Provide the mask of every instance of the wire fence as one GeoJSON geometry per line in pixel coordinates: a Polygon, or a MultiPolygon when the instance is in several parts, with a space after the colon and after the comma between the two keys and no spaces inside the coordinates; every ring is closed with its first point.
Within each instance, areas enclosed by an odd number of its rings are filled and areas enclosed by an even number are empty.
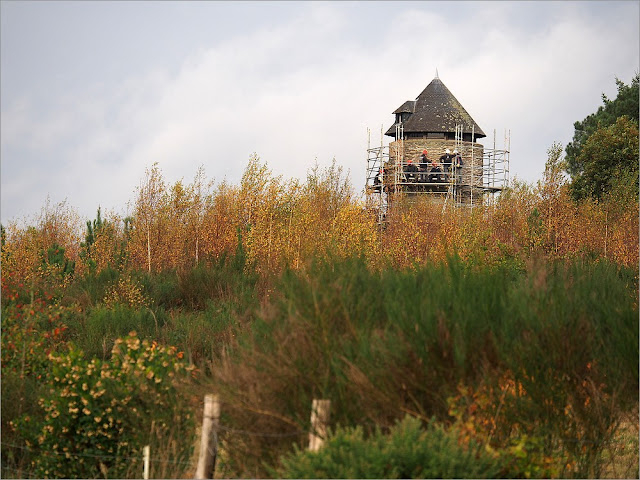
{"type": "MultiPolygon", "coordinates": [[[[107,459],[115,460],[116,459],[136,461],[140,461],[142,457],[142,453],[140,456],[114,455],[102,455],[83,453],[62,452],[49,450],[43,451],[37,450],[27,446],[21,446],[4,442],[0,442],[3,448],[8,447],[27,451],[36,452],[39,454],[52,455],[50,454],[66,457],[77,457],[107,459]]],[[[150,458],[149,461],[155,463],[182,465],[191,465],[194,463],[190,461],[183,461],[171,460],[160,458],[150,458]]]]}
{"type": "MultiPolygon", "coordinates": [[[[140,449],[140,455],[122,455],[102,454],[48,450],[44,451],[27,445],[20,445],[8,442],[0,442],[2,449],[14,449],[33,453],[39,455],[54,455],[66,458],[93,458],[107,460],[118,460],[143,463],[143,450],[140,449]]],[[[308,430],[303,428],[284,432],[276,432],[258,431],[235,428],[218,423],[215,428],[219,434],[223,432],[233,435],[238,435],[250,437],[275,438],[290,438],[308,436],[315,428],[310,424],[308,430]]],[[[38,478],[32,471],[15,466],[1,465],[2,477],[23,478],[38,478]]],[[[193,459],[189,461],[174,460],[166,458],[149,457],[147,461],[151,464],[173,465],[187,469],[194,468],[198,459],[193,459]]],[[[558,440],[564,443],[576,443],[586,445],[599,445],[604,442],[583,439],[567,438],[558,440]]],[[[369,422],[364,422],[375,428],[381,428],[384,432],[389,426],[383,426],[369,422]]],[[[623,445],[611,440],[605,441],[612,447],[623,445]]],[[[254,412],[260,414],[265,414],[261,412],[254,412]]],[[[220,402],[223,406],[225,402],[220,402]]]]}
{"type": "MultiPolygon", "coordinates": [[[[13,449],[40,455],[54,455],[65,459],[74,458],[93,458],[108,461],[118,460],[143,463],[143,452],[141,448],[139,455],[122,455],[102,454],[48,450],[45,451],[35,447],[7,442],[0,442],[1,449],[13,449]]],[[[224,432],[231,435],[240,435],[250,437],[275,438],[289,438],[300,437],[309,435],[309,431],[301,429],[284,432],[276,432],[254,431],[243,429],[234,428],[219,424],[216,428],[220,433],[224,432]]],[[[38,478],[38,474],[29,470],[29,466],[22,468],[15,466],[10,466],[2,465],[3,478],[11,477],[14,478],[38,478]]],[[[173,465],[187,468],[194,468],[198,460],[185,461],[173,460],[165,458],[151,457],[148,460],[150,464],[156,464],[173,465]]]]}
{"type": "MultiPolygon", "coordinates": [[[[98,454],[74,452],[63,452],[52,450],[46,450],[42,451],[25,445],[18,445],[6,442],[0,442],[1,449],[9,448],[36,453],[39,455],[53,455],[65,458],[91,458],[103,460],[119,460],[143,463],[143,457],[142,450],[139,456],[125,455],[112,455],[106,454],[102,455],[98,454]]],[[[2,464],[2,470],[7,472],[15,478],[38,478],[38,475],[31,471],[15,467],[8,467],[2,464]]],[[[163,458],[157,458],[149,457],[149,463],[190,467],[194,466],[194,461],[182,461],[163,458]]],[[[6,474],[1,476],[6,479],[6,474]]]]}
{"type": "Polygon", "coordinates": [[[219,425],[217,429],[224,431],[235,434],[239,434],[256,437],[275,438],[280,438],[301,436],[310,434],[308,433],[310,432],[301,430],[288,432],[278,433],[261,432],[249,431],[240,429],[236,429],[219,425]]]}

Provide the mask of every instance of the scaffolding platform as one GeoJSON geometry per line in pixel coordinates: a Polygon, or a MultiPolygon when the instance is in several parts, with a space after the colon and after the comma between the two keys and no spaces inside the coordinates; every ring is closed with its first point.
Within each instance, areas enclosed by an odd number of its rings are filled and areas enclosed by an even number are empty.
{"type": "MultiPolygon", "coordinates": [[[[398,198],[415,195],[431,195],[435,201],[440,197],[444,207],[448,204],[458,207],[472,207],[484,204],[493,204],[497,195],[509,186],[510,132],[505,132],[503,149],[496,148],[496,135],[494,130],[493,148],[483,147],[482,164],[473,158],[475,148],[471,148],[470,158],[462,154],[463,167],[459,169],[439,165],[439,169],[430,167],[417,169],[408,166],[413,162],[403,158],[403,138],[402,125],[398,125],[396,138],[401,139],[398,146],[383,145],[382,136],[380,146],[371,147],[370,132],[367,153],[367,163],[365,192],[367,209],[376,212],[379,222],[383,222],[389,210],[398,198]]],[[[456,125],[455,150],[462,152],[470,150],[462,148],[462,127],[456,125]]]]}

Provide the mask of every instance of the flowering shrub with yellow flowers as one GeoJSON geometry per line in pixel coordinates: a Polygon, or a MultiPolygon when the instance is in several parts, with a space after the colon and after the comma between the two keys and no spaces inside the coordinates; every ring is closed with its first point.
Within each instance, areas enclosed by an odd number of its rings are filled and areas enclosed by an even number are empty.
{"type": "Polygon", "coordinates": [[[129,277],[123,277],[118,280],[117,284],[112,286],[103,299],[104,304],[109,308],[113,308],[117,305],[126,305],[133,308],[141,308],[149,305],[149,299],[144,295],[142,286],[129,277]]]}
{"type": "Polygon", "coordinates": [[[193,369],[182,358],[182,354],[174,347],[165,347],[139,338],[132,331],[127,337],[116,340],[110,360],[102,362],[98,359],[86,360],[80,350],[71,347],[67,354],[53,354],[48,357],[52,363],[47,394],[38,401],[44,412],[44,420],[36,425],[29,417],[23,417],[12,425],[24,435],[27,447],[33,451],[32,472],[43,478],[124,478],[141,474],[142,450],[145,445],[155,446],[173,444],[172,460],[187,465],[193,442],[187,440],[195,432],[192,416],[185,400],[180,394],[180,383],[188,379],[193,369]]]}

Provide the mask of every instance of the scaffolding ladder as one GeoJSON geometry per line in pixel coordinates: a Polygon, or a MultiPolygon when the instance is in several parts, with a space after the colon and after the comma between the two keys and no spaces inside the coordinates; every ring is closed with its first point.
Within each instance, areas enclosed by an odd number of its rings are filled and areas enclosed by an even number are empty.
{"type": "Polygon", "coordinates": [[[368,146],[367,150],[368,154],[366,176],[366,186],[365,188],[367,200],[366,205],[367,209],[376,211],[378,223],[382,224],[385,219],[388,207],[388,192],[385,188],[385,178],[388,172],[384,171],[389,162],[389,148],[383,145],[383,131],[381,126],[380,147],[371,147],[371,131],[367,128],[368,138],[368,146]],[[377,198],[372,194],[378,192],[377,198]]]}
{"type": "Polygon", "coordinates": [[[500,192],[509,187],[510,179],[510,131],[505,130],[503,148],[500,149],[496,148],[496,132],[494,128],[493,141],[493,148],[489,149],[485,148],[483,159],[483,190],[492,194],[486,197],[485,205],[489,205],[494,203],[494,194],[500,192]]]}
{"type": "Polygon", "coordinates": [[[455,128],[454,145],[454,158],[451,166],[449,186],[448,188],[443,207],[443,214],[449,201],[455,206],[459,206],[461,203],[461,196],[460,187],[462,183],[455,165],[455,159],[458,154],[462,156],[463,138],[463,126],[460,124],[456,124],[455,128]]]}

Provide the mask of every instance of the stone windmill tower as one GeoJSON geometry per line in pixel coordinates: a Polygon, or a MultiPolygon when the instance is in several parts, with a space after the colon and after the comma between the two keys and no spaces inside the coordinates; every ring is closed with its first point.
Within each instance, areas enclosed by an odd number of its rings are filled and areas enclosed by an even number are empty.
{"type": "Polygon", "coordinates": [[[419,95],[416,99],[407,101],[394,111],[395,121],[384,135],[394,138],[387,147],[369,148],[367,191],[385,197],[378,200],[377,204],[390,203],[394,195],[401,194],[430,193],[446,201],[450,198],[454,203],[471,205],[482,203],[486,192],[494,193],[502,189],[508,179],[508,150],[486,150],[477,140],[487,137],[485,133],[435,73],[435,77],[419,95]],[[421,154],[426,150],[429,162],[438,162],[447,150],[459,152],[463,167],[457,169],[440,164],[443,175],[430,174],[432,170],[437,171],[438,165],[425,164],[421,154]],[[421,165],[418,173],[408,173],[412,166],[421,165]],[[499,178],[496,184],[496,172],[499,178]]]}

